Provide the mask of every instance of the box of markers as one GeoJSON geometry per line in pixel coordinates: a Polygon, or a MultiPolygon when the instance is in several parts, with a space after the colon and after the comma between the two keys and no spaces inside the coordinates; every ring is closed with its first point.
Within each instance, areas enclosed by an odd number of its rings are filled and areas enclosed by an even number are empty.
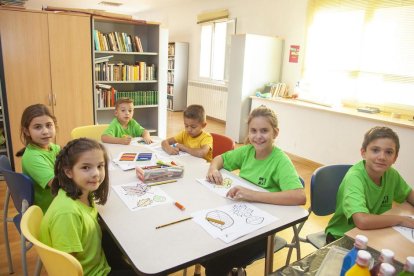
{"type": "Polygon", "coordinates": [[[175,179],[183,177],[184,170],[183,166],[173,161],[171,162],[164,162],[158,161],[156,165],[142,166],[137,166],[136,170],[138,178],[145,183],[157,182],[166,180],[175,179]]]}

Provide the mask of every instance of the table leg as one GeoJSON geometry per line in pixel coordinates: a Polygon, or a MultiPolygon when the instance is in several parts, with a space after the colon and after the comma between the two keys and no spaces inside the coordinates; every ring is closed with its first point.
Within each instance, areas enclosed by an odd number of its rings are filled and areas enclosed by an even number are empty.
{"type": "Polygon", "coordinates": [[[267,237],[267,246],[265,254],[265,268],[264,275],[266,276],[273,272],[273,259],[274,239],[274,235],[276,234],[274,234],[267,237]]]}

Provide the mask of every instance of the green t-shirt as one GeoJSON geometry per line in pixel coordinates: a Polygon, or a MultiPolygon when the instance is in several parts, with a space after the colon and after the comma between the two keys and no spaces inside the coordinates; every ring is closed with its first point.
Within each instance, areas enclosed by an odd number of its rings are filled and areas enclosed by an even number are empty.
{"type": "Polygon", "coordinates": [[[92,207],[87,206],[79,200],[74,200],[67,196],[65,192],[61,188],[46,213],[41,223],[40,236],[40,240],[44,243],[58,250],[74,254],[83,267],[84,275],[92,276],[95,275],[106,275],[110,272],[110,268],[105,257],[102,247],[102,232],[97,220],[97,210],[93,202],[92,207]]]}
{"type": "Polygon", "coordinates": [[[350,168],[340,185],[337,196],[336,209],[335,213],[329,222],[325,232],[330,234],[337,238],[343,237],[343,234],[356,226],[351,216],[356,213],[381,214],[391,209],[393,200],[400,203],[406,200],[411,190],[411,188],[394,168],[389,168],[384,174],[381,179],[381,186],[376,185],[367,174],[365,167],[365,161],[360,161],[350,168]]]}
{"type": "Polygon", "coordinates": [[[114,137],[121,138],[125,135],[128,135],[132,137],[141,137],[145,129],[134,119],[132,119],[128,122],[128,126],[125,130],[119,122],[117,118],[114,118],[111,122],[107,129],[104,131],[103,135],[109,135],[114,137]]]}
{"type": "Polygon", "coordinates": [[[251,145],[246,145],[234,150],[226,152],[222,156],[224,163],[224,168],[230,171],[240,169],[239,176],[271,192],[276,192],[303,188],[298,175],[290,159],[281,149],[274,147],[270,155],[265,160],[257,160],[255,157],[256,152],[254,147],[251,145]]]}
{"type": "Polygon", "coordinates": [[[35,195],[34,199],[35,205],[38,205],[42,210],[45,213],[51,202],[53,198],[50,191],[50,187],[46,184],[54,177],[54,168],[56,157],[60,151],[60,146],[55,144],[51,143],[48,151],[33,144],[28,144],[22,157],[22,167],[23,173],[29,176],[33,181],[35,183],[34,188],[35,195]]]}

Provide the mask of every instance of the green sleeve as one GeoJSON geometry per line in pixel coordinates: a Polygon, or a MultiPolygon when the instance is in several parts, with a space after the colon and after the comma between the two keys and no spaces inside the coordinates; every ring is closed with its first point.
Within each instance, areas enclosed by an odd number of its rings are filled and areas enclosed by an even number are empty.
{"type": "Polygon", "coordinates": [[[343,183],[340,185],[344,185],[342,192],[342,197],[343,211],[345,216],[348,220],[351,219],[353,214],[358,213],[370,213],[369,209],[367,208],[367,204],[365,196],[364,187],[368,184],[364,183],[364,178],[354,175],[350,175],[345,178],[343,183]]]}
{"type": "Polygon", "coordinates": [[[132,119],[130,122],[131,126],[131,136],[134,137],[141,137],[143,133],[145,130],[136,120],[132,119]]]}
{"type": "Polygon", "coordinates": [[[241,168],[246,152],[248,146],[243,146],[234,150],[226,152],[222,154],[223,162],[223,166],[226,170],[231,171],[241,168]]]}
{"type": "Polygon", "coordinates": [[[81,240],[82,230],[82,222],[79,216],[72,213],[61,213],[55,215],[53,219],[50,220],[50,224],[49,229],[52,243],[51,247],[69,253],[80,252],[84,251],[81,240]]]}

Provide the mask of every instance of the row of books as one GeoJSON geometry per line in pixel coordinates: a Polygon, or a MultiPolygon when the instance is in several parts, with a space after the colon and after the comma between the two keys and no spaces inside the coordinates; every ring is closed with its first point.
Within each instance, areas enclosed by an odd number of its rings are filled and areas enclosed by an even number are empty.
{"type": "Polygon", "coordinates": [[[174,86],[172,85],[167,85],[167,94],[169,95],[173,95],[174,91],[174,86]]]}
{"type": "Polygon", "coordinates": [[[97,94],[97,107],[99,108],[110,107],[114,107],[116,100],[123,97],[127,97],[133,100],[134,106],[149,105],[154,105],[158,104],[158,91],[128,91],[124,92],[118,91],[112,87],[108,89],[104,88],[96,88],[97,94]]]}
{"type": "Polygon", "coordinates": [[[174,69],[174,59],[168,59],[168,69],[174,69]]]}
{"type": "Polygon", "coordinates": [[[138,62],[134,65],[127,65],[121,62],[116,64],[105,62],[101,63],[95,63],[95,80],[98,81],[143,81],[156,80],[156,73],[155,64],[147,65],[146,62],[138,62]]]}
{"type": "Polygon", "coordinates": [[[141,40],[138,36],[134,35],[129,35],[123,32],[119,32],[103,33],[97,30],[93,30],[94,38],[94,46],[96,51],[105,51],[128,52],[144,52],[141,40]]]}
{"type": "Polygon", "coordinates": [[[167,75],[167,79],[168,83],[174,83],[174,73],[172,72],[168,72],[167,75]]]}
{"type": "Polygon", "coordinates": [[[168,55],[170,56],[174,56],[175,54],[175,45],[173,44],[169,44],[168,47],[168,55]]]}

